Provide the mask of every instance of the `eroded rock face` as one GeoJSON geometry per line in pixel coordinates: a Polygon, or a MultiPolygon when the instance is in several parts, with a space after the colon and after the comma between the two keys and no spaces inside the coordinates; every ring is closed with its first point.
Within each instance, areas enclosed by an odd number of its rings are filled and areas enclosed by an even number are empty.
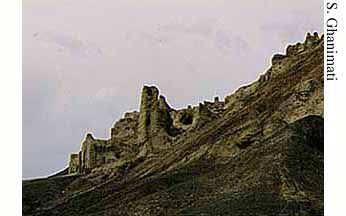
{"type": "Polygon", "coordinates": [[[138,131],[138,142],[143,143],[148,142],[155,134],[163,132],[168,134],[172,126],[172,120],[169,113],[170,113],[171,109],[165,99],[161,94],[159,97],[159,92],[157,88],[153,86],[144,86],[142,92],[140,110],[139,114],[138,131]]]}
{"type": "Polygon", "coordinates": [[[139,145],[143,145],[147,153],[154,153],[158,149],[165,148],[170,145],[170,137],[174,129],[172,124],[173,120],[171,118],[170,113],[172,109],[170,107],[163,96],[158,94],[160,93],[157,88],[153,86],[144,86],[142,92],[140,110],[139,114],[138,133],[138,141],[139,145]]]}
{"type": "Polygon", "coordinates": [[[71,155],[69,165],[69,173],[80,173],[61,178],[63,182],[56,178],[31,183],[45,196],[33,197],[28,185],[24,189],[26,206],[35,205],[25,211],[33,215],[146,215],[154,216],[173,215],[323,215],[323,42],[323,38],[315,34],[308,34],[304,42],[288,46],[285,54],[274,55],[271,67],[256,81],[240,88],[223,101],[218,98],[181,109],[172,109],[155,86],[143,86],[139,111],[128,112],[112,126],[110,139],[104,140],[96,139],[89,133],[83,142],[80,153],[71,155]],[[52,183],[52,190],[58,190],[59,195],[51,197],[51,191],[42,189],[52,183]]]}
{"type": "Polygon", "coordinates": [[[69,163],[71,167],[68,173],[89,173],[94,169],[100,166],[111,163],[122,163],[129,160],[147,155],[153,155],[158,154],[161,150],[169,148],[173,145],[174,141],[182,137],[191,130],[195,130],[202,127],[209,122],[219,117],[225,111],[224,106],[224,102],[217,97],[211,102],[206,101],[194,107],[189,106],[180,110],[174,110],[168,104],[164,96],[160,95],[158,89],[154,86],[144,86],[142,90],[140,106],[139,112],[135,111],[125,113],[124,117],[116,122],[111,130],[111,136],[109,140],[105,140],[95,139],[91,134],[87,134],[80,153],[79,160],[72,158],[69,163]]]}
{"type": "MultiPolygon", "coordinates": [[[[78,172],[78,173],[87,174],[91,172],[94,168],[110,163],[114,162],[118,159],[120,154],[119,147],[114,145],[110,145],[110,141],[106,140],[95,139],[89,132],[82,144],[81,152],[78,154],[78,163],[76,166],[79,169],[69,169],[69,174],[73,173],[78,172]]],[[[70,163],[75,164],[77,160],[70,161],[70,163]]]]}
{"type": "Polygon", "coordinates": [[[232,135],[227,139],[227,143],[243,148],[251,143],[258,142],[262,138],[269,136],[278,129],[283,127],[305,116],[312,115],[323,116],[323,75],[317,72],[323,70],[323,54],[323,38],[316,34],[307,34],[305,41],[294,45],[289,45],[286,50],[286,54],[275,54],[272,59],[272,66],[255,82],[240,88],[233,94],[225,98],[225,103],[216,97],[213,102],[205,101],[197,106],[191,106],[177,110],[170,108],[164,96],[160,95],[158,88],[154,86],[144,86],[142,90],[139,111],[129,112],[125,114],[123,118],[116,122],[111,130],[111,138],[107,140],[94,139],[91,134],[87,135],[82,147],[79,158],[75,155],[70,160],[70,173],[78,172],[87,173],[99,166],[110,163],[130,160],[147,155],[158,155],[162,150],[170,148],[195,131],[208,126],[209,122],[214,122],[225,115],[243,116],[242,123],[237,125],[236,129],[232,130],[232,135]],[[287,85],[288,81],[292,84],[287,85]]]}
{"type": "MultiPolygon", "coordinates": [[[[118,140],[126,141],[133,138],[133,137],[137,137],[138,130],[138,125],[139,113],[136,111],[132,112],[125,113],[125,116],[114,124],[113,128],[111,128],[111,139],[118,140]]],[[[136,143],[131,143],[134,144],[136,143]]]]}
{"type": "Polygon", "coordinates": [[[74,173],[78,173],[80,170],[80,155],[78,154],[72,154],[70,155],[69,164],[69,168],[68,172],[71,174],[74,173]]]}
{"type": "Polygon", "coordinates": [[[96,159],[97,155],[96,148],[96,141],[93,137],[92,134],[88,133],[83,143],[82,142],[81,157],[81,165],[80,163],[81,171],[82,173],[87,172],[89,172],[92,168],[96,167],[97,162],[96,159]]]}
{"type": "Polygon", "coordinates": [[[142,90],[140,108],[139,121],[138,134],[138,139],[139,143],[143,143],[149,140],[150,134],[151,123],[153,110],[158,109],[154,106],[158,106],[158,99],[159,93],[157,88],[153,86],[152,87],[144,86],[142,90]]]}

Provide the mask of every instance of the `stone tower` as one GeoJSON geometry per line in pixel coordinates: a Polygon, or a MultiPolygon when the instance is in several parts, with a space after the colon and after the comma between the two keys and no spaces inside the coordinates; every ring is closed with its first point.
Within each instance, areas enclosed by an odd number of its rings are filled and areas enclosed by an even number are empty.
{"type": "Polygon", "coordinates": [[[169,141],[169,135],[172,128],[172,120],[170,114],[171,109],[163,96],[159,96],[159,92],[157,88],[153,86],[144,86],[142,91],[141,98],[140,110],[139,114],[138,133],[138,143],[141,144],[145,143],[149,144],[153,148],[157,147],[161,147],[169,141]]]}

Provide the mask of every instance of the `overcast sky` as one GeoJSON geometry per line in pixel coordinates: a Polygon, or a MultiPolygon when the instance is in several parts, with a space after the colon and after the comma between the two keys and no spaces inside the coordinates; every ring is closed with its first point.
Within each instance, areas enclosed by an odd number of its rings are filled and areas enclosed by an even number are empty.
{"type": "Polygon", "coordinates": [[[240,86],[255,79],[268,68],[271,57],[274,53],[283,52],[288,44],[303,40],[307,32],[317,31],[322,33],[323,1],[311,0],[288,0],[284,1],[272,0],[245,0],[239,1],[223,0],[50,0],[23,0],[23,178],[49,175],[67,166],[69,153],[79,151],[81,143],[86,133],[90,131],[98,138],[108,138],[113,123],[122,116],[124,112],[138,109],[141,88],[145,84],[156,84],[171,106],[177,108],[207,100],[212,100],[216,94],[223,98],[240,86]]]}

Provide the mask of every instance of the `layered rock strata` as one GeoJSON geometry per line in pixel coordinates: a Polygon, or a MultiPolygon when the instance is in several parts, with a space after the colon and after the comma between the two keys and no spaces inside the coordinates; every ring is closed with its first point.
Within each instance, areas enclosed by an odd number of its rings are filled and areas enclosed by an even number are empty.
{"type": "Polygon", "coordinates": [[[141,154],[154,156],[163,149],[169,148],[175,140],[182,136],[187,132],[202,126],[211,120],[219,117],[224,110],[224,102],[220,101],[217,96],[212,103],[207,101],[196,106],[175,110],[169,106],[164,96],[160,95],[157,87],[153,86],[144,86],[142,90],[139,111],[125,113],[124,117],[115,123],[111,131],[111,136],[109,140],[95,139],[89,132],[83,142],[81,150],[78,154],[74,153],[70,155],[69,170],[69,174],[77,173],[86,174],[90,173],[93,169],[109,163],[130,160],[141,154]]]}

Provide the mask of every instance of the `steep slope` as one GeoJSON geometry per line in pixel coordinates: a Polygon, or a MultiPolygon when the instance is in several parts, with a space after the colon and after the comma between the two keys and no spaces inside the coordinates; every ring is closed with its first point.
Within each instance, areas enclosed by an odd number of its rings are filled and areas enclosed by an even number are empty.
{"type": "Polygon", "coordinates": [[[272,57],[272,66],[255,83],[242,87],[222,101],[217,98],[212,102],[204,102],[195,107],[189,107],[179,110],[171,108],[156,87],[143,87],[141,103],[139,112],[126,113],[124,118],[115,123],[109,140],[98,140],[88,133],[79,153],[71,155],[69,170],[69,175],[62,175],[46,179],[27,181],[23,182],[23,215],[323,215],[323,37],[308,34],[304,43],[288,46],[285,55],[277,54],[272,57]]]}

